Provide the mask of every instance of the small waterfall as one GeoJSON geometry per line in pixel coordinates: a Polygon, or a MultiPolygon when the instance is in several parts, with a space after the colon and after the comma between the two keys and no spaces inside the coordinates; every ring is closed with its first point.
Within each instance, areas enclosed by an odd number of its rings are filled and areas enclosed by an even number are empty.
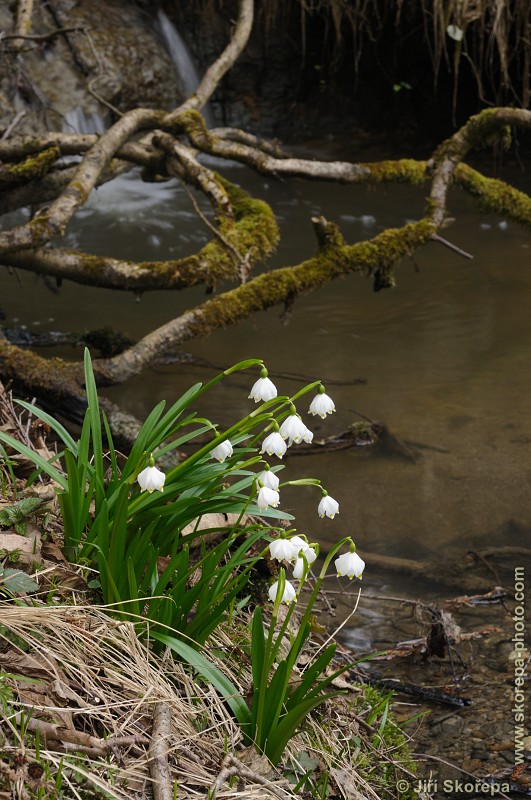
{"type": "Polygon", "coordinates": [[[96,112],[87,113],[80,105],[75,108],[70,110],[64,115],[63,124],[63,131],[70,133],[88,134],[103,133],[106,129],[105,121],[102,116],[96,112]]]}
{"type": "MultiPolygon", "coordinates": [[[[157,20],[167,50],[174,64],[183,96],[188,97],[193,93],[199,84],[200,78],[190,53],[184,41],[173,24],[161,8],[157,13],[157,20]]],[[[202,109],[202,113],[208,126],[212,127],[214,123],[212,113],[207,103],[202,109]]]]}

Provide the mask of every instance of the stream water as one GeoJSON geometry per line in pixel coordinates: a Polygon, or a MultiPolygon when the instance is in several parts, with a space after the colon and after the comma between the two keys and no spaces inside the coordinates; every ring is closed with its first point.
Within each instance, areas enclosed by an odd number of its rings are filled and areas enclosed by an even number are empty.
{"type": "MultiPolygon", "coordinates": [[[[445,586],[444,573],[469,550],[489,546],[529,546],[531,518],[531,420],[528,409],[531,390],[531,243],[529,234],[512,222],[493,215],[481,216],[471,199],[454,190],[448,206],[456,221],[443,235],[474,257],[469,260],[434,242],[400,265],[397,289],[373,293],[371,282],[357,274],[297,300],[285,325],[278,308],[186,346],[189,353],[224,367],[246,357],[263,357],[281,391],[291,393],[303,382],[281,377],[285,373],[300,373],[310,379],[321,378],[335,401],[338,413],[311,426],[319,437],[340,432],[364,416],[384,423],[413,457],[383,448],[358,448],[288,459],[284,476],[318,476],[341,505],[335,520],[318,520],[316,510],[319,497],[309,486],[285,491],[282,506],[296,514],[299,530],[326,545],[347,534],[354,536],[360,554],[372,553],[416,559],[441,567],[441,583],[372,569],[369,556],[357,613],[342,631],[343,641],[356,648],[386,647],[419,634],[419,622],[394,602],[374,601],[369,595],[420,598],[425,602],[457,594],[445,586]]],[[[197,218],[183,189],[175,182],[147,186],[134,174],[98,189],[70,227],[65,245],[137,260],[175,258],[197,250],[211,235],[197,218]]],[[[350,243],[422,215],[425,190],[402,186],[363,188],[297,181],[273,182],[234,165],[223,170],[229,178],[270,203],[278,216],[282,238],[272,266],[295,265],[316,250],[309,217],[319,213],[338,223],[350,243]]],[[[39,330],[76,330],[107,325],[136,338],[205,299],[204,290],[146,294],[140,297],[66,283],[54,293],[30,273],[0,270],[0,305],[6,315],[4,325],[39,330]]],[[[155,367],[123,386],[107,390],[110,397],[141,418],[161,397],[170,402],[193,382],[212,376],[212,368],[191,366],[155,367]]],[[[251,376],[231,378],[207,400],[202,410],[223,426],[251,408],[247,397],[251,376]]],[[[502,630],[493,648],[507,640],[508,616],[499,607],[468,620],[468,629],[496,623],[502,630]]],[[[417,682],[452,683],[451,673],[435,678],[426,664],[417,682]]],[[[529,190],[529,177],[515,167],[502,176],[529,190]]],[[[351,594],[339,598],[337,619],[342,620],[354,601],[351,594]]],[[[515,563],[514,555],[502,563],[508,577],[515,563]]],[[[313,154],[327,158],[330,141],[313,154]]],[[[78,355],[64,348],[63,356],[78,355]]]]}

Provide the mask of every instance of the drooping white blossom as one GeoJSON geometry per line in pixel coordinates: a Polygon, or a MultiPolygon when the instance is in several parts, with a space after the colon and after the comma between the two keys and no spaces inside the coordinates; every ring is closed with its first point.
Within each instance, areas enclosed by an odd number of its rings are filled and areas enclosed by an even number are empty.
{"type": "Polygon", "coordinates": [[[306,567],[305,563],[305,559],[308,566],[309,566],[317,559],[317,555],[314,549],[310,547],[306,547],[303,551],[304,558],[299,554],[295,562],[293,572],[293,578],[298,579],[302,579],[306,567]]]}
{"type": "Polygon", "coordinates": [[[249,395],[249,399],[253,399],[256,403],[271,400],[277,397],[277,389],[271,380],[266,376],[264,377],[260,377],[254,384],[249,395]]]}
{"type": "Polygon", "coordinates": [[[288,443],[290,446],[294,442],[298,444],[304,440],[311,442],[313,435],[302,421],[300,417],[295,413],[291,413],[283,422],[280,428],[280,434],[288,443]]]}
{"type": "MultiPolygon", "coordinates": [[[[296,593],[295,589],[289,581],[285,581],[283,594],[282,597],[281,602],[288,604],[293,601],[296,601],[296,593]]],[[[278,593],[279,585],[279,581],[277,581],[269,588],[268,595],[270,600],[275,602],[278,593]]]]}
{"type": "Polygon", "coordinates": [[[297,548],[293,545],[292,540],[285,538],[278,538],[269,544],[270,553],[272,558],[283,561],[290,561],[296,558],[298,553],[297,548]]]}
{"type": "Polygon", "coordinates": [[[266,469],[259,473],[257,477],[258,483],[270,489],[277,490],[279,485],[280,481],[277,475],[269,469],[266,469]]]}
{"type": "Polygon", "coordinates": [[[307,540],[301,537],[296,535],[296,536],[291,537],[290,542],[296,549],[297,556],[301,550],[305,550],[309,548],[309,544],[307,540]]]}
{"type": "Polygon", "coordinates": [[[353,551],[340,555],[334,562],[334,563],[338,577],[347,576],[351,579],[354,577],[361,578],[366,563],[353,551]]]}
{"type": "Polygon", "coordinates": [[[323,419],[325,419],[326,415],[335,412],[335,405],[332,399],[326,394],[322,390],[313,399],[309,408],[309,414],[319,416],[323,419]]]}
{"type": "Polygon", "coordinates": [[[233,448],[231,443],[229,440],[225,440],[215,447],[210,451],[210,457],[211,457],[217,460],[221,463],[225,461],[227,457],[230,457],[233,453],[233,448]]]}
{"type": "Polygon", "coordinates": [[[339,503],[334,499],[327,494],[324,494],[318,506],[318,513],[320,517],[324,517],[325,515],[330,518],[333,519],[339,510],[339,503]]]}
{"type": "Polygon", "coordinates": [[[278,491],[269,488],[263,485],[259,490],[257,500],[257,504],[260,509],[263,510],[267,509],[270,506],[274,507],[278,506],[279,502],[279,495],[278,491]]]}
{"type": "Polygon", "coordinates": [[[278,431],[274,431],[266,437],[262,445],[261,453],[265,452],[269,455],[277,455],[280,459],[284,455],[287,449],[286,443],[278,431]]]}
{"type": "Polygon", "coordinates": [[[313,433],[310,429],[305,426],[306,429],[304,434],[303,439],[306,443],[310,444],[312,443],[314,434],[313,433]]]}
{"type": "Polygon", "coordinates": [[[166,475],[151,464],[138,474],[137,479],[142,491],[147,491],[150,493],[155,490],[159,491],[163,491],[166,475]]]}

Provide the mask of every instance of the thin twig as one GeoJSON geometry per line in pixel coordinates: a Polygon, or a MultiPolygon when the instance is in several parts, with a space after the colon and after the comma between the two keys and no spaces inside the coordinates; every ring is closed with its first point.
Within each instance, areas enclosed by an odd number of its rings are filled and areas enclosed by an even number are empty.
{"type": "Polygon", "coordinates": [[[3,40],[19,39],[38,42],[48,40],[59,34],[74,32],[85,32],[86,29],[81,27],[66,27],[62,28],[58,28],[43,34],[26,35],[8,34],[4,34],[2,37],[3,40]]]}
{"type": "Polygon", "coordinates": [[[2,141],[8,138],[19,123],[23,119],[27,112],[24,110],[20,110],[16,115],[4,132],[1,137],[2,141]]]}
{"type": "Polygon", "coordinates": [[[202,221],[224,245],[234,257],[241,283],[245,283],[248,277],[250,267],[248,259],[249,253],[244,257],[234,245],[223,235],[219,229],[214,226],[202,212],[196,200],[186,183],[184,181],[182,184],[192,204],[197,215],[202,221]]]}
{"type": "Polygon", "coordinates": [[[244,764],[232,754],[227,754],[221,764],[221,769],[212,788],[210,796],[211,800],[215,800],[217,794],[226,780],[234,776],[238,776],[242,779],[246,779],[260,785],[267,786],[268,790],[281,799],[285,800],[286,796],[285,792],[271,784],[270,780],[253,771],[244,764]]]}
{"type": "Polygon", "coordinates": [[[431,237],[432,240],[441,244],[447,247],[453,251],[464,257],[468,259],[472,259],[475,257],[466,251],[465,251],[449,241],[445,239],[438,234],[433,234],[431,237]]]}

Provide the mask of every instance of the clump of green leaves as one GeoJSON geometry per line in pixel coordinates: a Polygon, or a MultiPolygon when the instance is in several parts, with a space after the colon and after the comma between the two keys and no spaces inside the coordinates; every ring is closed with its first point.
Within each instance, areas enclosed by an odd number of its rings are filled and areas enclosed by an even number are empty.
{"type": "Polygon", "coordinates": [[[12,504],[0,507],[0,526],[7,527],[13,527],[18,534],[26,536],[29,522],[36,512],[47,503],[40,498],[34,497],[26,497],[12,504]]]}

